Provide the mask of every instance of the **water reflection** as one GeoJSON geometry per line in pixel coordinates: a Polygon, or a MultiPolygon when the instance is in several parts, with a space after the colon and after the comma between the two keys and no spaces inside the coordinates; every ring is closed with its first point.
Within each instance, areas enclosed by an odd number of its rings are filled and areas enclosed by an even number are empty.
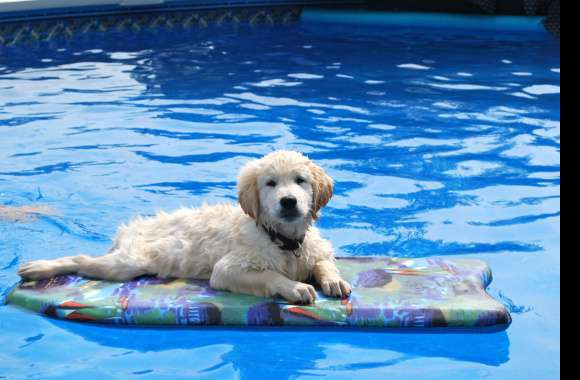
{"type": "Polygon", "coordinates": [[[510,344],[506,333],[480,334],[402,334],[361,331],[344,332],[339,330],[317,331],[308,330],[234,329],[219,330],[213,329],[173,330],[123,329],[117,328],[95,327],[59,321],[51,321],[58,328],[81,337],[86,341],[132,353],[147,354],[158,352],[167,353],[185,349],[202,362],[206,360],[207,365],[191,368],[199,373],[212,373],[220,368],[230,366],[243,378],[268,378],[275,371],[277,379],[293,379],[300,375],[322,375],[364,369],[382,369],[398,365],[402,362],[428,358],[440,358],[463,362],[470,362],[496,367],[508,362],[510,355],[510,344]]]}
{"type": "Polygon", "coordinates": [[[0,222],[4,221],[15,222],[32,222],[36,221],[39,217],[53,215],[57,212],[50,207],[45,205],[29,205],[17,207],[13,207],[5,206],[0,204],[0,222]]]}

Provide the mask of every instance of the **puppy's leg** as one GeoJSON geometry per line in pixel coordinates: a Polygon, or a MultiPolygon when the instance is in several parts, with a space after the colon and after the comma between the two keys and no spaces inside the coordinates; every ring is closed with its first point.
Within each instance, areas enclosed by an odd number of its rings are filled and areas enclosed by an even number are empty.
{"type": "Polygon", "coordinates": [[[209,285],[216,290],[224,290],[236,293],[246,294],[261,297],[271,297],[280,295],[290,303],[297,304],[313,304],[317,299],[316,290],[310,285],[293,281],[276,272],[270,271],[247,271],[238,266],[230,265],[227,256],[215,265],[209,285]]]}
{"type": "Polygon", "coordinates": [[[18,273],[24,280],[38,280],[49,279],[57,275],[76,274],[79,269],[79,261],[81,256],[76,256],[74,257],[66,257],[55,260],[38,260],[27,263],[20,267],[18,273]]]}
{"type": "Polygon", "coordinates": [[[105,256],[95,258],[91,257],[83,256],[80,262],[80,267],[78,271],[79,275],[87,277],[117,282],[122,282],[129,281],[137,277],[149,274],[144,266],[127,256],[113,253],[105,256]]]}
{"type": "Polygon", "coordinates": [[[75,274],[92,278],[113,281],[127,281],[147,273],[148,272],[121,255],[117,254],[110,254],[105,256],[97,257],[81,256],[67,257],[55,260],[41,260],[28,263],[22,266],[19,271],[19,275],[26,280],[37,280],[48,279],[58,275],[75,274]]]}
{"type": "Polygon", "coordinates": [[[324,261],[318,262],[315,267],[313,272],[315,278],[322,288],[325,295],[331,297],[344,298],[349,296],[352,292],[351,285],[340,277],[339,271],[334,262],[325,259],[324,261]]]}

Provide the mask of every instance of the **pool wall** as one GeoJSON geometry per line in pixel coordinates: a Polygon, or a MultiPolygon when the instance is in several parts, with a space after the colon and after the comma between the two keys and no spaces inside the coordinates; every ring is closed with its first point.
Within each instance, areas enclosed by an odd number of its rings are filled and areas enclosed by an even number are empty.
{"type": "Polygon", "coordinates": [[[102,33],[127,31],[137,33],[150,30],[170,29],[175,30],[187,30],[206,27],[213,24],[246,24],[250,25],[261,24],[281,24],[295,22],[300,19],[301,7],[288,7],[266,8],[257,7],[255,8],[237,8],[213,10],[189,10],[154,12],[146,12],[134,14],[115,14],[67,17],[55,19],[12,22],[0,24],[0,46],[10,46],[67,40],[102,33]]]}
{"type": "MultiPolygon", "coordinates": [[[[402,12],[412,10],[427,10],[471,13],[476,7],[477,1],[454,1],[455,7],[447,0],[435,1],[416,0],[404,2],[393,0],[370,1],[364,0],[221,0],[217,1],[205,0],[88,0],[76,1],[73,7],[67,0],[0,0],[0,46],[13,46],[24,43],[50,42],[58,39],[75,37],[95,33],[113,31],[132,31],[137,32],[154,28],[187,29],[205,27],[211,24],[271,24],[288,23],[298,21],[303,7],[344,7],[371,10],[385,10],[402,12]]],[[[522,28],[519,24],[532,25],[541,25],[541,20],[537,18],[516,21],[504,18],[493,18],[489,17],[471,18],[466,22],[459,22],[447,15],[438,14],[439,22],[426,22],[439,27],[459,24],[461,28],[472,25],[471,29],[505,29],[505,24],[509,24],[511,28],[522,28]]],[[[553,34],[560,35],[560,21],[552,18],[547,18],[546,25],[553,34]]],[[[408,17],[403,13],[394,15],[390,22],[396,27],[395,19],[403,20],[404,24],[408,25],[408,17]]],[[[515,4],[522,0],[510,0],[506,3],[512,4],[512,10],[518,8],[515,4]]],[[[376,18],[384,18],[380,13],[376,18]]]]}
{"type": "Polygon", "coordinates": [[[196,0],[84,0],[76,2],[72,8],[69,1],[59,0],[42,0],[24,1],[0,0],[0,46],[12,46],[29,43],[50,42],[61,39],[70,39],[85,35],[114,31],[128,31],[139,32],[152,29],[183,29],[202,28],[214,24],[281,24],[299,21],[303,5],[318,6],[333,4],[362,4],[365,0],[228,0],[224,1],[196,0]]]}

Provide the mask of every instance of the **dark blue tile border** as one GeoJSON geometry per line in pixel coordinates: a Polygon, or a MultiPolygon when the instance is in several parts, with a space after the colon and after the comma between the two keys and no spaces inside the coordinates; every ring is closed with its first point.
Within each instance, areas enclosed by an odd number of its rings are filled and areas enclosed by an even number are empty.
{"type": "Polygon", "coordinates": [[[168,29],[185,31],[205,28],[211,25],[252,25],[265,24],[269,25],[284,24],[300,21],[302,7],[284,7],[256,8],[231,7],[227,8],[204,10],[159,10],[155,12],[119,13],[75,16],[31,20],[5,23],[0,23],[0,46],[8,47],[34,44],[59,42],[84,38],[91,38],[95,35],[110,33],[127,32],[140,33],[168,29]]]}

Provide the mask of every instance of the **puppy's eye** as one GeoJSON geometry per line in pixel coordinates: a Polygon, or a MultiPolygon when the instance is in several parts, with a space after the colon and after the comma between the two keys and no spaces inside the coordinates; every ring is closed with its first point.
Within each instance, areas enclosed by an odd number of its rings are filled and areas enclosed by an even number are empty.
{"type": "Polygon", "coordinates": [[[298,185],[302,185],[302,184],[306,183],[306,180],[300,177],[299,176],[296,180],[296,182],[298,185]]]}
{"type": "Polygon", "coordinates": [[[272,180],[273,181],[269,181],[267,184],[268,187],[272,187],[273,188],[277,186],[277,182],[272,180]]]}

